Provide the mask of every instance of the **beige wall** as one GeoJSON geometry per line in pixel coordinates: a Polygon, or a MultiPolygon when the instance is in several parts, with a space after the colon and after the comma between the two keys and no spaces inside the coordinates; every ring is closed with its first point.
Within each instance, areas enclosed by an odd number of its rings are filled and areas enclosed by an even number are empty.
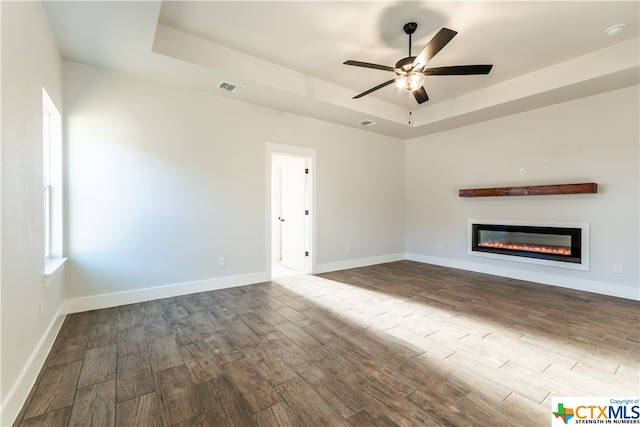
{"type": "Polygon", "coordinates": [[[1,30],[2,34],[2,101],[1,230],[1,360],[0,364],[2,416],[0,425],[9,425],[20,407],[38,373],[62,319],[63,283],[59,280],[45,290],[43,279],[44,266],[42,160],[42,88],[44,87],[58,108],[62,112],[62,90],[61,61],[52,33],[40,2],[2,2],[1,30]],[[39,315],[41,301],[43,305],[43,316],[39,315]]]}
{"type": "Polygon", "coordinates": [[[270,173],[267,169],[267,142],[316,149],[316,270],[377,260],[389,256],[403,257],[404,249],[404,141],[165,84],[69,62],[64,67],[68,174],[67,298],[74,299],[197,282],[222,280],[229,277],[244,278],[245,283],[266,280],[270,246],[268,231],[270,173]],[[219,257],[225,257],[225,268],[216,266],[219,257]]]}
{"type": "Polygon", "coordinates": [[[406,164],[406,248],[409,258],[446,265],[637,299],[639,290],[639,127],[638,86],[577,100],[407,141],[406,164]],[[467,219],[499,219],[525,221],[566,222],[588,222],[591,226],[591,269],[587,272],[480,258],[467,255],[467,219]],[[576,195],[517,197],[458,198],[458,189],[523,185],[574,183],[597,182],[599,191],[597,195],[576,195]],[[624,274],[614,274],[613,265],[619,263],[624,265],[624,274]],[[526,176],[520,176],[520,168],[525,168],[526,176]]]}

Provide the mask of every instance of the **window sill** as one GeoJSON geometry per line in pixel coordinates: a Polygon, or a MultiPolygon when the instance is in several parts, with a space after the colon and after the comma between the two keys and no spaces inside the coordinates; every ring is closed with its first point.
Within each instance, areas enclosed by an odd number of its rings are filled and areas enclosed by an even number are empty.
{"type": "Polygon", "coordinates": [[[47,288],[57,279],[64,270],[64,265],[68,258],[66,257],[60,257],[58,258],[52,258],[45,260],[44,273],[43,272],[44,283],[44,287],[47,288]]]}

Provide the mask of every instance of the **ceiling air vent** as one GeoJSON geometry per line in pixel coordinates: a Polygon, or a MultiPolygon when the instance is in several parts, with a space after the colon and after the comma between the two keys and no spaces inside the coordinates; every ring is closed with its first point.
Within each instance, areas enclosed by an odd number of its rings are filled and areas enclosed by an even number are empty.
{"type": "Polygon", "coordinates": [[[371,120],[366,119],[359,122],[358,123],[358,124],[369,127],[370,126],[372,126],[376,124],[377,123],[371,120]]]}
{"type": "Polygon", "coordinates": [[[236,84],[235,84],[228,82],[222,81],[218,84],[218,88],[229,92],[236,93],[237,93],[241,91],[246,87],[236,84]]]}

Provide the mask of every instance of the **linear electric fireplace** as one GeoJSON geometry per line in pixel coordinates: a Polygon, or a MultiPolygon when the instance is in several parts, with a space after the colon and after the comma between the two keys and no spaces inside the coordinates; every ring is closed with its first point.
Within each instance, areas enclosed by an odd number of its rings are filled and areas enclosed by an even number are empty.
{"type": "Polygon", "coordinates": [[[582,270],[589,270],[589,225],[585,223],[543,223],[504,221],[469,220],[469,254],[479,256],[554,266],[582,270]]]}

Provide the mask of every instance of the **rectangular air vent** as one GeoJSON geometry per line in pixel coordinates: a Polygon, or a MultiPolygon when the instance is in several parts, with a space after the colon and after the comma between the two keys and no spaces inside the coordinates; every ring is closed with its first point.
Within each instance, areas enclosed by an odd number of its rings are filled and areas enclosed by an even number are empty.
{"type": "Polygon", "coordinates": [[[218,84],[218,88],[229,92],[236,93],[237,93],[241,91],[246,87],[236,84],[235,84],[228,82],[222,81],[218,84]]]}
{"type": "Polygon", "coordinates": [[[358,124],[369,127],[370,126],[372,126],[376,124],[374,121],[365,119],[359,122],[358,123],[358,124]]]}

